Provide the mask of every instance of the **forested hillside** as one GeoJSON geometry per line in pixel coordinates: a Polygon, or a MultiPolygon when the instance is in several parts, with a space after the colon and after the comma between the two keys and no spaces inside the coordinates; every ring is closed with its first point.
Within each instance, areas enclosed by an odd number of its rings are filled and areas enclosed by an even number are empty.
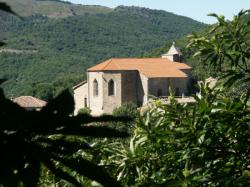
{"type": "Polygon", "coordinates": [[[110,8],[96,5],[90,6],[79,5],[68,2],[57,0],[6,0],[2,0],[0,1],[6,2],[11,6],[13,11],[22,16],[30,16],[38,14],[41,15],[53,18],[61,18],[71,16],[79,15],[83,15],[86,13],[92,14],[101,13],[105,13],[110,12],[113,10],[110,8]]]}
{"type": "MultiPolygon", "coordinates": [[[[92,65],[111,57],[140,57],[161,46],[168,42],[181,38],[194,31],[198,31],[206,27],[206,25],[185,17],[163,11],[134,7],[126,7],[122,6],[106,11],[99,10],[108,10],[103,7],[93,11],[93,6],[73,5],[56,1],[57,5],[72,6],[79,9],[82,8],[86,10],[90,8],[91,14],[87,12],[71,16],[56,18],[52,18],[45,14],[34,11],[22,19],[1,13],[0,22],[1,26],[0,31],[1,40],[8,44],[0,50],[0,77],[8,79],[3,85],[5,91],[9,97],[18,95],[29,94],[47,99],[52,97],[65,87],[71,86],[84,78],[86,69],[92,65]],[[14,49],[14,52],[8,49],[14,49]]],[[[19,10],[21,6],[19,2],[19,10]]]]}

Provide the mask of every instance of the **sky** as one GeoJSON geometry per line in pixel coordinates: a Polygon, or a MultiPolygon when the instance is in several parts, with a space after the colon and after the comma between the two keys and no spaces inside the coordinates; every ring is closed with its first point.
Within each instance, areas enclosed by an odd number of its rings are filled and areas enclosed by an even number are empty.
{"type": "Polygon", "coordinates": [[[210,13],[216,13],[220,15],[225,15],[227,19],[232,19],[233,15],[235,15],[242,9],[250,9],[250,0],[65,0],[74,3],[88,5],[100,5],[109,7],[114,8],[120,5],[145,7],[153,9],[163,10],[174,13],[180,15],[186,16],[191,18],[202,22],[211,24],[216,22],[216,18],[208,17],[207,14],[210,13]]]}

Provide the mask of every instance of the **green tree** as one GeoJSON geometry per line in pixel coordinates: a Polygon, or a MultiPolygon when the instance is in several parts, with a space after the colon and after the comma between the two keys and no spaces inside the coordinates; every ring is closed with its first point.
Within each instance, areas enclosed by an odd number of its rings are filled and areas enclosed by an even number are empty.
{"type": "Polygon", "coordinates": [[[218,22],[206,35],[200,36],[196,34],[189,36],[190,40],[188,47],[196,48],[195,56],[201,56],[204,62],[209,64],[214,70],[220,72],[221,78],[226,79],[225,85],[230,87],[232,84],[236,83],[241,84],[250,81],[250,72],[249,68],[250,62],[249,60],[250,56],[250,41],[249,37],[250,33],[250,29],[249,10],[241,11],[238,15],[234,17],[232,21],[227,21],[224,16],[219,16],[215,14],[210,14],[210,16],[217,18],[218,22]]]}
{"type": "Polygon", "coordinates": [[[250,186],[250,141],[249,137],[250,131],[250,108],[249,95],[244,93],[239,97],[227,97],[228,87],[238,84],[250,83],[248,65],[249,67],[249,25],[245,18],[249,16],[249,11],[242,11],[231,21],[227,21],[222,17],[215,15],[218,20],[218,24],[214,26],[213,30],[206,36],[193,35],[190,42],[190,46],[195,47],[199,53],[195,53],[208,61],[205,62],[213,65],[216,70],[220,72],[223,85],[218,85],[214,88],[210,88],[208,83],[199,82],[200,95],[195,96],[195,102],[190,104],[180,104],[172,97],[169,98],[170,105],[158,99],[153,106],[145,115],[138,118],[129,143],[124,143],[114,142],[103,146],[103,151],[107,158],[100,162],[104,165],[126,186],[250,186]]]}

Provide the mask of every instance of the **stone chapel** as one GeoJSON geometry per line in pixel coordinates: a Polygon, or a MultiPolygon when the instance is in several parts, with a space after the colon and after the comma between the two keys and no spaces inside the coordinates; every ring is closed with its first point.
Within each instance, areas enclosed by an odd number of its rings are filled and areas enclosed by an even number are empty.
{"type": "Polygon", "coordinates": [[[182,62],[182,54],[179,49],[173,44],[167,53],[162,55],[160,58],[112,58],[92,67],[87,70],[87,80],[73,87],[75,103],[75,114],[80,109],[86,107],[90,108],[92,112],[92,115],[111,114],[114,109],[127,102],[133,102],[139,107],[147,103],[151,95],[157,97],[169,96],[169,89],[170,85],[174,89],[177,96],[187,95],[189,91],[191,67],[182,62]]]}

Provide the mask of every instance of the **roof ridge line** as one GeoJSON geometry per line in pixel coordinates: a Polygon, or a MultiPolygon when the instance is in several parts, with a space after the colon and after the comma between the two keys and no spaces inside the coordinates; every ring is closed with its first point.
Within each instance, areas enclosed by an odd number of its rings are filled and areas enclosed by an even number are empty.
{"type": "Polygon", "coordinates": [[[32,100],[39,105],[41,104],[38,100],[33,97],[32,96],[32,100]]]}
{"type": "Polygon", "coordinates": [[[106,67],[112,62],[113,58],[112,58],[110,59],[109,59],[107,63],[103,68],[104,71],[106,67]]]}
{"type": "Polygon", "coordinates": [[[32,100],[33,100],[39,105],[41,105],[40,99],[36,98],[31,96],[32,100]]]}

